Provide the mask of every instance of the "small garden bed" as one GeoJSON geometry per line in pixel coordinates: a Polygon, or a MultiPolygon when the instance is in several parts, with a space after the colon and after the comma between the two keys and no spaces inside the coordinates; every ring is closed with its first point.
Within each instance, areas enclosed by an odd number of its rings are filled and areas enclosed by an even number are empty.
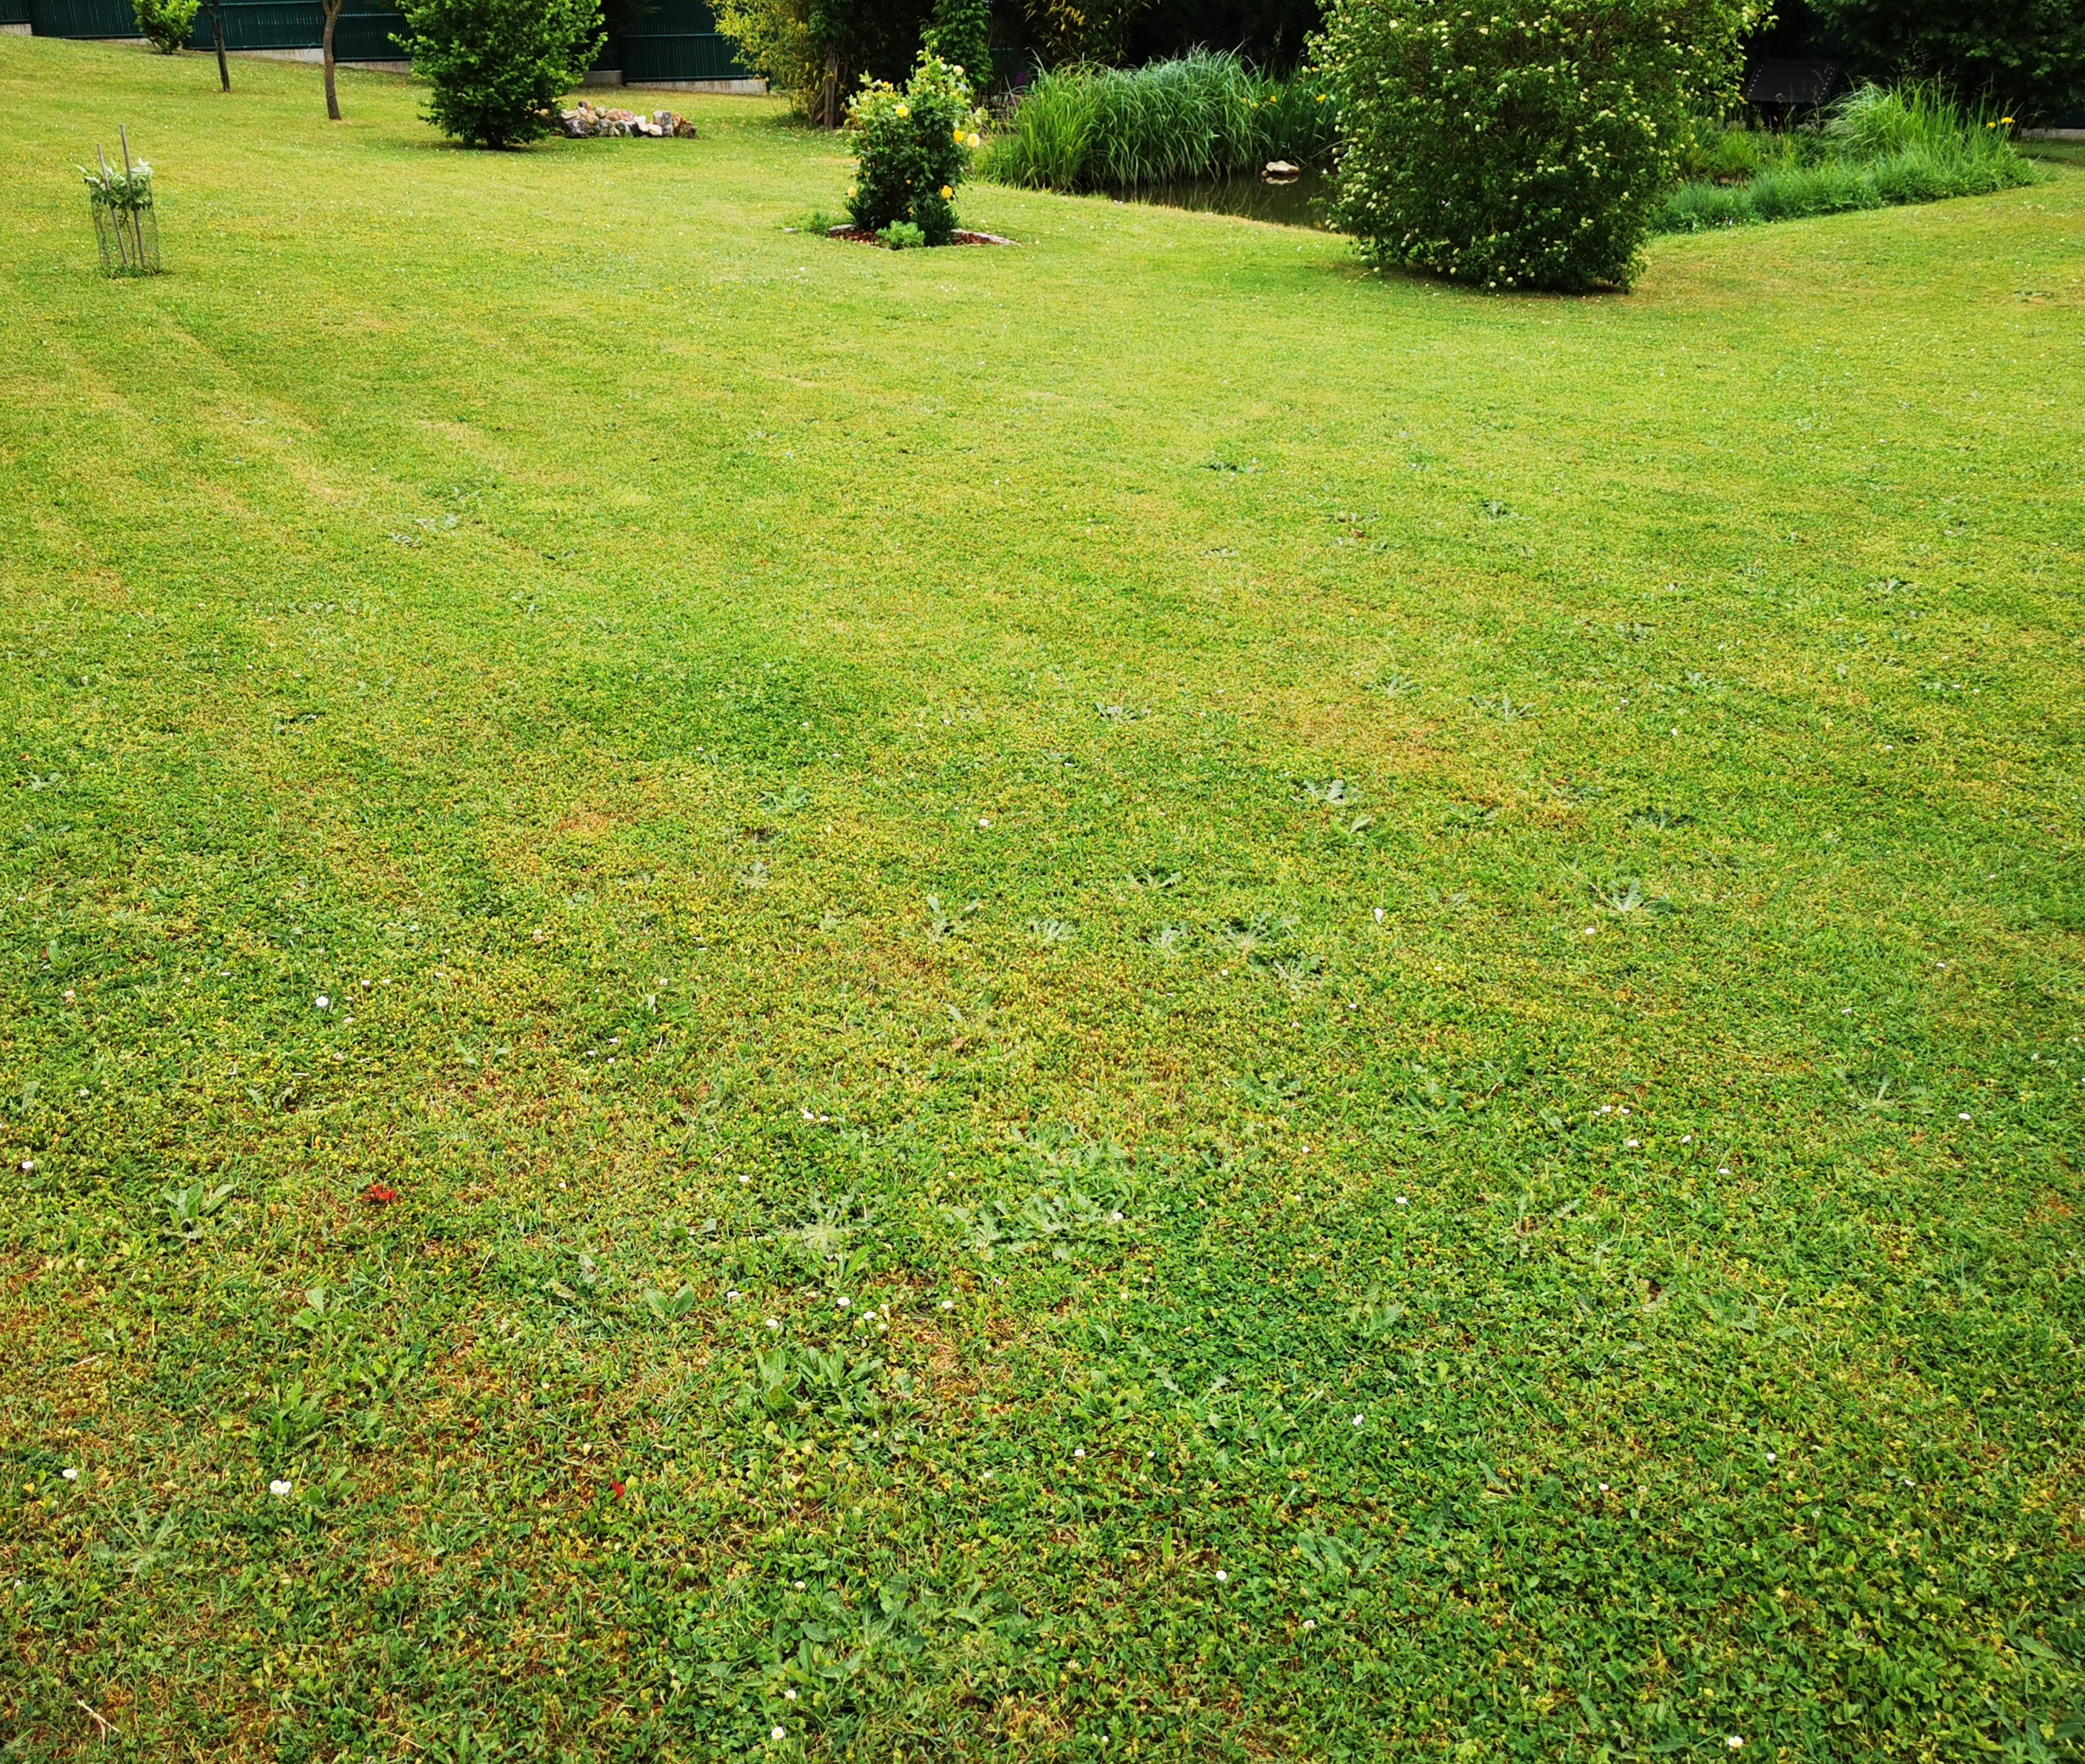
{"type": "MultiPolygon", "coordinates": [[[[842,223],[827,228],[826,236],[832,239],[877,246],[882,249],[895,249],[888,240],[868,229],[842,223]]],[[[999,236],[966,229],[957,229],[949,243],[957,245],[1010,245],[1015,243],[1013,240],[999,236]]]]}

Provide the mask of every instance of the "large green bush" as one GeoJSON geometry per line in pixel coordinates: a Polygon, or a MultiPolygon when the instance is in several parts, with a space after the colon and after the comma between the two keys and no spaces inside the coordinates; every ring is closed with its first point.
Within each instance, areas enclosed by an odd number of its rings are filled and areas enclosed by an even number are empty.
{"type": "Polygon", "coordinates": [[[2085,0],[1811,0],[1824,31],[1863,69],[1879,76],[1906,73],[1941,79],[1963,92],[1988,95],[2026,120],[2043,120],[2085,111],[2085,0]]]}
{"type": "Polygon", "coordinates": [[[176,53],[188,43],[201,0],[134,0],[134,11],[139,31],[154,49],[166,55],[176,53]]]}
{"type": "Polygon", "coordinates": [[[993,140],[980,162],[983,175],[1016,185],[1069,190],[1112,189],[1257,172],[1271,159],[1311,164],[1328,159],[1335,138],[1332,109],[1319,83],[1308,73],[1285,81],[1259,74],[1234,54],[1199,51],[1132,70],[1076,66],[1043,73],[1023,98],[1008,132],[993,140]]]}
{"type": "Polygon", "coordinates": [[[426,114],[447,135],[470,145],[495,148],[519,145],[550,133],[557,100],[579,84],[601,44],[599,0],[405,0],[402,8],[410,36],[401,40],[410,51],[415,71],[431,86],[426,114]]]}
{"type": "Polygon", "coordinates": [[[955,230],[954,194],[967,172],[971,150],[978,140],[966,79],[954,67],[929,50],[921,52],[915,72],[902,91],[885,83],[865,81],[850,110],[849,123],[856,134],[858,171],[847,207],[855,226],[878,234],[901,222],[916,226],[930,247],[949,244],[955,230]]]}
{"type": "Polygon", "coordinates": [[[1676,177],[1694,113],[1720,106],[1736,83],[1741,36],[1759,16],[1751,0],[1552,0],[1495,10],[1445,0],[1333,0],[1319,60],[1340,120],[1336,216],[1373,262],[1414,266],[1488,287],[1581,291],[1630,284],[1654,210],[1676,177]]]}

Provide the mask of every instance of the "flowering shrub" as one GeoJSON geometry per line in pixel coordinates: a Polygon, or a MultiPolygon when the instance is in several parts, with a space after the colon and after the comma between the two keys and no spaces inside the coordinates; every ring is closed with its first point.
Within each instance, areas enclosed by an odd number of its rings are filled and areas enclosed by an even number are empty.
{"type": "Polygon", "coordinates": [[[968,170],[971,151],[979,142],[963,73],[930,51],[924,51],[903,91],[881,82],[865,80],[850,110],[849,122],[856,137],[857,172],[847,206],[854,226],[879,234],[901,221],[917,227],[927,246],[951,244],[955,229],[954,195],[968,170]]]}
{"type": "Polygon", "coordinates": [[[1678,176],[1694,112],[1719,110],[1736,83],[1740,40],[1761,10],[1750,0],[1548,0],[1498,11],[1444,0],[1333,0],[1319,57],[1341,124],[1336,216],[1374,262],[1411,266],[1489,287],[1579,291],[1629,285],[1654,210],[1678,176]]]}

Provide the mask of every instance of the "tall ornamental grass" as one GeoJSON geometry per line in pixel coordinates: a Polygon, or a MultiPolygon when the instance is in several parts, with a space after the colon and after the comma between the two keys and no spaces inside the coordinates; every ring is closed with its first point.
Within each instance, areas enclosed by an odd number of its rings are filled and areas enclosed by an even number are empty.
{"type": "Polygon", "coordinates": [[[1930,83],[1908,83],[1892,87],[1862,86],[1833,109],[1821,130],[1784,134],[1726,130],[1704,151],[1693,176],[1669,193],[1654,216],[1654,231],[1686,232],[1986,193],[2032,182],[2036,173],[2012,141],[2012,118],[1960,104],[1930,83]]]}
{"type": "Polygon", "coordinates": [[[1008,132],[992,141],[979,160],[980,174],[1004,184],[1066,191],[1112,189],[1259,171],[1268,161],[1282,158],[1300,164],[1325,162],[1336,136],[1330,104],[1307,73],[1286,81],[1259,73],[1234,54],[1196,49],[1183,57],[1131,70],[1075,66],[1042,73],[1021,103],[1008,132]]]}

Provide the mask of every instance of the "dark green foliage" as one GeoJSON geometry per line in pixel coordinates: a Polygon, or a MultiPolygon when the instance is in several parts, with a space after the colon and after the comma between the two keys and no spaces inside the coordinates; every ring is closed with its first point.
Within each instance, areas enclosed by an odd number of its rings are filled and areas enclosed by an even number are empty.
{"type": "Polygon", "coordinates": [[[404,6],[414,70],[432,87],[425,113],[447,135],[472,146],[502,149],[538,138],[550,132],[553,106],[580,82],[601,43],[597,0],[407,0],[404,6]]]}
{"type": "Polygon", "coordinates": [[[987,0],[936,0],[932,19],[923,36],[923,44],[964,77],[974,97],[982,97],[992,82],[992,67],[989,43],[990,15],[987,0]]]}
{"type": "Polygon", "coordinates": [[[160,53],[174,54],[188,43],[201,0],[133,0],[139,33],[160,53]]]}
{"type": "Polygon", "coordinates": [[[1656,232],[1682,232],[1985,193],[2032,182],[2036,173],[2001,119],[1960,107],[1931,86],[1863,87],[1836,108],[1824,130],[1776,132],[1724,130],[1701,145],[1688,166],[1689,180],[1669,193],[1653,217],[1656,232]]]}
{"type": "Polygon", "coordinates": [[[1134,19],[1127,35],[1127,57],[1133,64],[1175,57],[1198,45],[1219,45],[1234,49],[1257,65],[1285,71],[1302,62],[1309,36],[1319,28],[1323,16],[1315,0],[1158,0],[1134,19]]]}
{"type": "Polygon", "coordinates": [[[856,184],[850,192],[849,212],[854,225],[879,234],[898,221],[916,225],[928,246],[950,244],[955,227],[953,193],[966,174],[974,135],[966,83],[950,65],[930,51],[923,51],[911,79],[902,91],[882,83],[867,83],[849,112],[859,158],[856,184]]]}
{"type": "Polygon", "coordinates": [[[987,176],[1015,185],[1075,191],[1126,188],[1174,180],[1256,173],[1270,159],[1319,164],[1329,158],[1336,135],[1333,113],[1321,83],[1305,74],[1285,81],[1259,74],[1233,54],[1195,50],[1179,58],[1129,70],[1079,66],[1042,74],[1023,99],[1009,132],[993,140],[980,167],[987,176]]]}
{"type": "Polygon", "coordinates": [[[1756,12],[1745,0],[1557,0],[1541,11],[1501,16],[1439,0],[1334,0],[1320,60],[1341,119],[1337,215],[1374,263],[1413,266],[1489,287],[1580,291],[1630,284],[1658,199],[1678,174],[1679,149],[1697,108],[1713,108],[1734,86],[1741,35],[1756,12]]]}
{"type": "Polygon", "coordinates": [[[2045,120],[2085,109],[2085,0],[1811,0],[1824,32],[1866,70],[1879,78],[1903,74],[1938,77],[1965,93],[1985,93],[2015,111],[2024,120],[2045,120]]]}

